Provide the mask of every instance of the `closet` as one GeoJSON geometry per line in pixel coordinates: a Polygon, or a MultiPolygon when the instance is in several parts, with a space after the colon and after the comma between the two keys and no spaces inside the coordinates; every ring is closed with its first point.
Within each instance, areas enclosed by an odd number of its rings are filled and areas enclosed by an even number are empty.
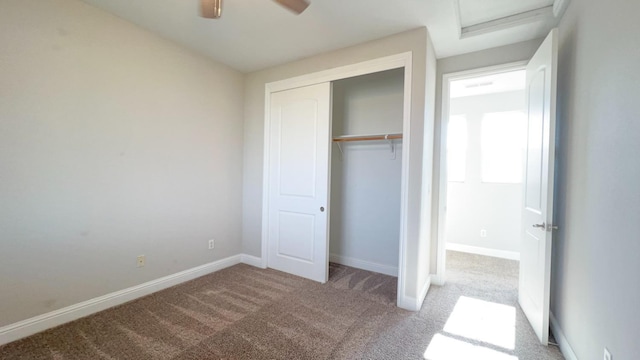
{"type": "Polygon", "coordinates": [[[404,304],[403,281],[406,262],[407,217],[409,160],[407,150],[411,102],[410,52],[267,84],[265,104],[265,155],[263,211],[263,262],[264,266],[324,283],[328,280],[329,261],[398,277],[399,302],[404,304]]]}
{"type": "Polygon", "coordinates": [[[334,81],[332,85],[332,147],[331,156],[329,240],[330,261],[358,268],[396,276],[398,271],[400,224],[402,165],[402,141],[404,86],[404,69],[400,68],[334,81]]]}

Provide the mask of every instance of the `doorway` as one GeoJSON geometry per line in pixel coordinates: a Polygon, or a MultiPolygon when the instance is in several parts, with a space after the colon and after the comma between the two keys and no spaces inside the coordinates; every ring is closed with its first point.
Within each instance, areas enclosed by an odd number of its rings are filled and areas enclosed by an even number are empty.
{"type": "Polygon", "coordinates": [[[496,67],[480,69],[445,75],[443,81],[443,106],[440,181],[438,273],[444,281],[448,251],[519,261],[520,255],[520,238],[522,230],[521,213],[523,200],[524,154],[526,147],[526,63],[516,63],[496,67]]]}
{"type": "MultiPolygon", "coordinates": [[[[438,206],[437,257],[436,283],[441,285],[445,284],[446,254],[446,231],[448,182],[447,159],[447,127],[450,116],[450,104],[452,81],[518,70],[525,68],[526,119],[526,147],[523,152],[521,226],[518,292],[518,303],[541,343],[547,346],[549,338],[550,305],[550,283],[553,231],[558,229],[553,220],[553,209],[555,158],[556,96],[558,54],[558,29],[553,29],[545,39],[530,60],[526,62],[445,75],[443,85],[443,119],[441,129],[440,161],[438,206]]],[[[507,153],[507,150],[496,147],[495,152],[507,153]]],[[[468,86],[479,88],[481,83],[468,86]]]]}

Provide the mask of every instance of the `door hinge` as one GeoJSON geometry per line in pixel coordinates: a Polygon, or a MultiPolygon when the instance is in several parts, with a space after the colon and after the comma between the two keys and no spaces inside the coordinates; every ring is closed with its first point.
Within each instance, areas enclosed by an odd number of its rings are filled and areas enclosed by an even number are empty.
{"type": "Polygon", "coordinates": [[[547,224],[543,222],[542,224],[535,224],[531,225],[535,228],[539,228],[548,231],[558,230],[558,226],[547,224]]]}

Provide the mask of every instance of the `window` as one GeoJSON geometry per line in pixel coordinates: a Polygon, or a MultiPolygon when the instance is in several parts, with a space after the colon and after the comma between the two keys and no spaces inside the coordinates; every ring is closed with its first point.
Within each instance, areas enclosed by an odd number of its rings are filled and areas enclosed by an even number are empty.
{"type": "Polygon", "coordinates": [[[467,120],[465,115],[454,115],[449,118],[447,133],[447,177],[448,181],[459,182],[464,182],[466,175],[466,157],[468,136],[467,131],[467,120]]]}
{"type": "Polygon", "coordinates": [[[481,152],[482,182],[495,183],[522,183],[523,169],[523,151],[525,146],[526,132],[525,134],[526,117],[523,111],[510,111],[508,112],[486,113],[482,119],[481,130],[481,152]]]}

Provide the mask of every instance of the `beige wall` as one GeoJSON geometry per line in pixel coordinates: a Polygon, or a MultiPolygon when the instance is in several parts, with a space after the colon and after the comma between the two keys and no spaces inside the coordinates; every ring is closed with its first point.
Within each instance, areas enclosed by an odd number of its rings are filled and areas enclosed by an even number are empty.
{"type": "Polygon", "coordinates": [[[239,253],[241,249],[242,116],[243,74],[186,50],[93,7],[75,0],[2,0],[0,10],[0,326],[8,324],[239,253]],[[136,255],[146,254],[146,267],[136,269],[136,255]],[[216,238],[216,250],[207,251],[207,239],[216,238]]]}
{"type": "MultiPolygon", "coordinates": [[[[411,127],[411,158],[409,182],[410,199],[407,217],[409,224],[406,235],[410,240],[406,253],[410,255],[407,262],[412,271],[412,276],[407,278],[407,296],[417,297],[420,286],[418,282],[424,283],[423,275],[418,275],[420,236],[420,222],[422,198],[422,173],[425,114],[434,112],[432,106],[425,109],[427,82],[425,81],[427,68],[426,59],[429,39],[425,27],[414,30],[355,46],[271,68],[248,74],[245,78],[245,92],[244,155],[243,248],[245,253],[256,256],[261,256],[262,188],[265,84],[271,82],[391,55],[409,51],[413,52],[411,127]]],[[[435,74],[435,57],[430,66],[435,74]]]]}
{"type": "Polygon", "coordinates": [[[640,98],[640,44],[638,15],[640,11],[640,2],[623,0],[606,1],[584,0],[572,1],[559,27],[558,120],[559,147],[557,153],[556,222],[560,229],[554,239],[554,261],[552,267],[552,291],[551,308],[579,360],[602,359],[604,346],[608,347],[615,359],[637,359],[640,353],[640,313],[637,308],[640,303],[640,240],[640,162],[637,157],[640,150],[640,111],[637,103],[640,98]]]}

